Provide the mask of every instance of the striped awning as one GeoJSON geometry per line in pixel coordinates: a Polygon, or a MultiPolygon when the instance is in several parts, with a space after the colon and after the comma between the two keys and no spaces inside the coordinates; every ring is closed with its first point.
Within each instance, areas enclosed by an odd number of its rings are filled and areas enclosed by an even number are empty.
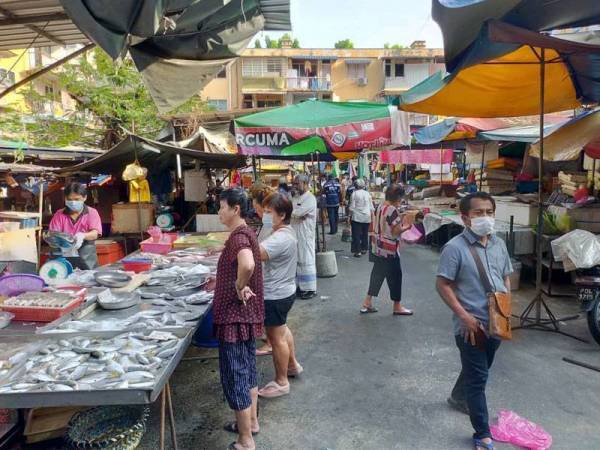
{"type": "Polygon", "coordinates": [[[345,63],[349,65],[357,65],[370,64],[372,60],[373,59],[359,58],[348,58],[350,59],[345,59],[345,63]]]}
{"type": "Polygon", "coordinates": [[[292,59],[307,60],[337,60],[338,58],[337,56],[333,55],[294,55],[289,57],[292,59]]]}

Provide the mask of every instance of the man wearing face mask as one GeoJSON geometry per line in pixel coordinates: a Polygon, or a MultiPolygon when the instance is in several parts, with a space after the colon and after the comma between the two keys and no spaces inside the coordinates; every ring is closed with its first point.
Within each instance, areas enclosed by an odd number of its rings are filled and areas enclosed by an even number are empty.
{"type": "Polygon", "coordinates": [[[291,225],[296,233],[298,244],[298,257],[297,272],[298,296],[300,299],[307,300],[316,296],[317,284],[316,258],[315,247],[315,236],[317,212],[317,202],[315,197],[309,190],[309,177],[305,174],[301,174],[296,176],[293,182],[293,210],[291,218],[291,225]]]}
{"type": "Polygon", "coordinates": [[[66,186],[64,190],[66,208],[56,211],[49,225],[49,231],[63,232],[71,235],[75,237],[75,246],[67,253],[63,251],[63,255],[76,267],[85,270],[96,268],[98,265],[95,242],[102,233],[102,225],[100,217],[96,209],[95,209],[84,204],[87,198],[87,189],[84,184],[73,182],[66,186]]]}
{"type": "Polygon", "coordinates": [[[494,292],[510,292],[510,284],[509,275],[513,272],[507,248],[503,240],[494,235],[495,201],[488,193],[478,192],[466,196],[461,200],[460,211],[466,227],[463,233],[447,243],[440,256],[436,286],[441,297],[453,312],[455,340],[460,352],[462,368],[448,402],[451,407],[469,415],[475,432],[473,436],[475,450],[489,450],[494,448],[489,427],[489,420],[485,389],[489,372],[496,352],[500,345],[500,340],[494,336],[489,335],[489,313],[488,296],[471,250],[474,249],[482,264],[494,292]]]}

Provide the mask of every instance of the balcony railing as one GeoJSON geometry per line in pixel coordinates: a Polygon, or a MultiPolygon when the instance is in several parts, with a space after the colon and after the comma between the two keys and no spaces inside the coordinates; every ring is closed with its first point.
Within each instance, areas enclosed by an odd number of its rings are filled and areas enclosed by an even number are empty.
{"type": "Polygon", "coordinates": [[[242,81],[242,85],[243,89],[262,90],[285,90],[286,81],[284,77],[273,77],[272,76],[258,77],[243,77],[242,81]]]}
{"type": "Polygon", "coordinates": [[[323,77],[287,77],[287,87],[289,90],[308,91],[331,91],[331,82],[329,78],[323,77]]]}

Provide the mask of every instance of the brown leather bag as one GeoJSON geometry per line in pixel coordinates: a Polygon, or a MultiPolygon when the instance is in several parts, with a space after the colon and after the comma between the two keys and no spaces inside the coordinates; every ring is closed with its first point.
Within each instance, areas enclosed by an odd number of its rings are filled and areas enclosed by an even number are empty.
{"type": "Polygon", "coordinates": [[[511,318],[512,308],[511,293],[495,292],[490,282],[482,262],[475,248],[471,245],[468,246],[475,262],[481,280],[488,297],[489,313],[489,335],[505,340],[512,340],[511,318]]]}

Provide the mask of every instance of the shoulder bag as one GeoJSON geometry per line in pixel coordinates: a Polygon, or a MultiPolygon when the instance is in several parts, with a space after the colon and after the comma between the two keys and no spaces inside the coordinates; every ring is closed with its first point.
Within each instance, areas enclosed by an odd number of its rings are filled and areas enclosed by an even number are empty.
{"type": "Polygon", "coordinates": [[[469,244],[469,249],[477,267],[478,272],[488,298],[489,312],[489,334],[503,340],[512,340],[511,317],[512,310],[511,299],[511,293],[495,292],[490,282],[482,262],[476,250],[473,245],[469,244]]]}

